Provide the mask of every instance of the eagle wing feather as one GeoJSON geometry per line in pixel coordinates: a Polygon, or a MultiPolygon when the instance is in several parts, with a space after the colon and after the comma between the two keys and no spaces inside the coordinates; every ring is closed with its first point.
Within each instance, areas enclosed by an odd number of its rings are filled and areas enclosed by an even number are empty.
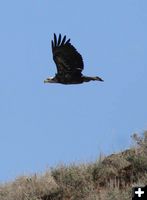
{"type": "Polygon", "coordinates": [[[78,51],[76,49],[70,42],[70,40],[69,38],[66,42],[66,37],[65,35],[61,41],[61,34],[59,34],[58,40],[56,34],[54,34],[54,41],[51,42],[52,46],[53,59],[56,65],[57,69],[57,74],[61,75],[65,75],[67,74],[72,76],[72,74],[82,75],[81,74],[81,73],[84,67],[84,65],[82,57],[78,51]]]}

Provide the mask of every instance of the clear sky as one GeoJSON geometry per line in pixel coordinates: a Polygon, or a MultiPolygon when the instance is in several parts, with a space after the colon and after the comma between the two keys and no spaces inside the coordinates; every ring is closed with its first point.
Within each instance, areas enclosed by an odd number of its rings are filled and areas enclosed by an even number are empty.
{"type": "Polygon", "coordinates": [[[107,154],[128,148],[131,144],[131,140],[130,135],[136,132],[142,133],[147,127],[147,32],[147,0],[76,0],[72,1],[66,0],[27,0],[23,1],[17,0],[6,0],[0,2],[0,159],[0,182],[11,180],[18,176],[26,174],[42,172],[49,167],[53,167],[59,164],[64,163],[68,164],[72,163],[87,162],[97,159],[100,153],[107,154]],[[50,43],[54,32],[58,34],[66,34],[70,38],[72,43],[82,55],[84,60],[85,66],[84,75],[97,75],[103,78],[104,82],[93,82],[77,85],[44,84],[43,80],[49,76],[53,76],[56,70],[55,65],[52,59],[51,47],[50,43]]]}

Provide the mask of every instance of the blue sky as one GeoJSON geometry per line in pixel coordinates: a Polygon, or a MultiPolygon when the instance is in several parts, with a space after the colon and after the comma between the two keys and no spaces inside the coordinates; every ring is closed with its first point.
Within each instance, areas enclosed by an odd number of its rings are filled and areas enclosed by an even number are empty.
{"type": "Polygon", "coordinates": [[[52,167],[62,163],[70,164],[71,163],[87,162],[97,159],[100,153],[107,154],[123,150],[131,145],[131,140],[130,135],[136,132],[142,133],[147,127],[147,110],[146,106],[147,98],[146,88],[147,84],[147,60],[146,56],[147,48],[147,28],[146,24],[147,18],[147,1],[143,0],[93,0],[89,1],[81,0],[76,0],[72,1],[66,0],[29,0],[21,1],[17,0],[9,1],[0,1],[0,53],[1,57],[0,62],[0,153],[1,160],[0,169],[0,182],[11,180],[20,175],[42,172],[49,167],[52,167]],[[104,83],[93,82],[77,85],[44,84],[43,80],[49,76],[53,76],[56,70],[54,62],[53,63],[50,43],[54,32],[58,34],[66,34],[70,38],[72,43],[82,55],[84,60],[85,68],[83,73],[86,75],[98,75],[104,79],[104,83]]]}

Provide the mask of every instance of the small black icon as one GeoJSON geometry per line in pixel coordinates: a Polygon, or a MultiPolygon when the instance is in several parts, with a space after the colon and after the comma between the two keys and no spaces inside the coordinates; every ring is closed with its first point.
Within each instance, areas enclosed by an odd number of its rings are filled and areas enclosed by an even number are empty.
{"type": "Polygon", "coordinates": [[[134,187],[133,190],[132,200],[147,200],[147,186],[143,187],[134,187]]]}

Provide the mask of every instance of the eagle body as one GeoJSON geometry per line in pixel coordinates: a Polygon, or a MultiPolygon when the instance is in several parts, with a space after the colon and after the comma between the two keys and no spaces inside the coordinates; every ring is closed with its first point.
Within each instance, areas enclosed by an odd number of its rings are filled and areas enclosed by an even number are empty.
{"type": "Polygon", "coordinates": [[[103,81],[100,77],[96,76],[94,77],[84,76],[82,73],[83,68],[84,70],[84,65],[82,57],[80,54],[70,42],[70,39],[66,40],[66,36],[64,36],[62,40],[61,35],[60,33],[58,39],[57,38],[56,34],[54,34],[54,40],[51,41],[52,52],[53,54],[53,59],[55,63],[57,68],[57,72],[54,77],[50,77],[45,80],[44,83],[52,83],[71,84],[80,84],[84,82],[95,81],[95,80],[99,81],[103,81]]]}

